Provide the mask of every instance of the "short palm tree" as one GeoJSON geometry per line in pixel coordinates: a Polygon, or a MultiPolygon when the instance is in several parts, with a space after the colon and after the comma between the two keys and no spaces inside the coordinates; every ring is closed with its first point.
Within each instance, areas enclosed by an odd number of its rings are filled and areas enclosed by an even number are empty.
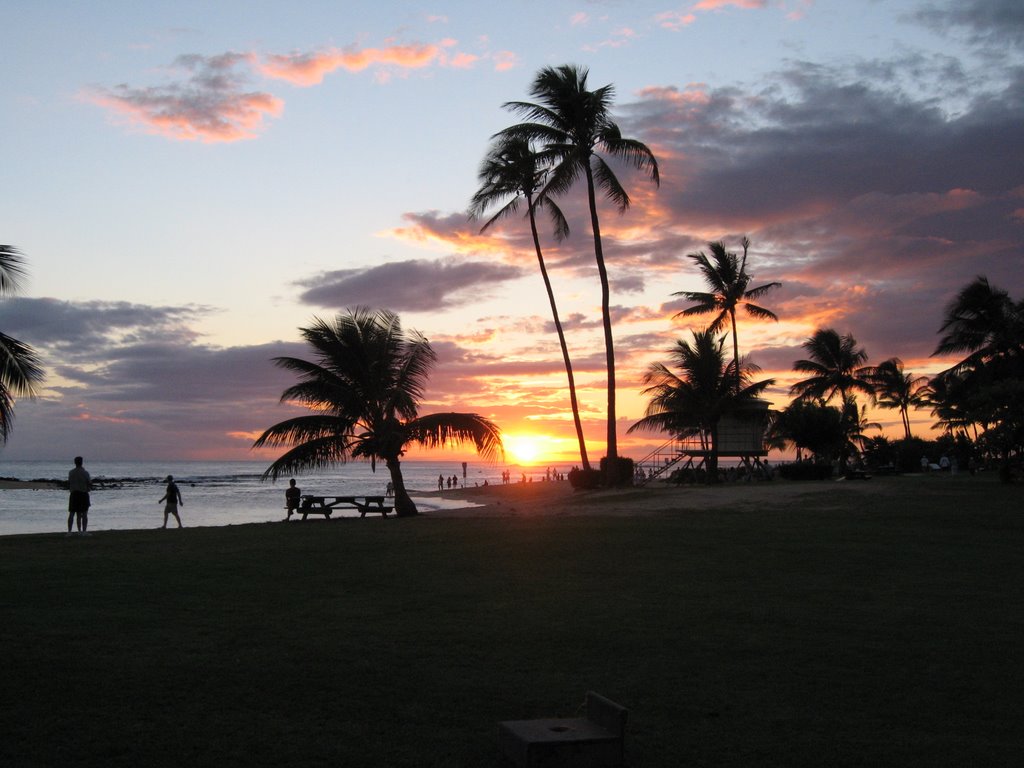
{"type": "Polygon", "coordinates": [[[255,442],[254,447],[292,446],[265,471],[264,478],[276,479],[282,475],[331,466],[355,458],[368,459],[374,471],[377,459],[385,461],[395,490],[395,511],[400,517],[418,514],[402,478],[400,459],[409,443],[432,447],[471,441],[484,458],[496,458],[502,454],[500,431],[490,420],[472,413],[440,413],[418,416],[418,404],[436,356],[425,337],[414,331],[403,331],[399,318],[393,311],[359,308],[337,316],[332,323],[319,319],[300,333],[313,350],[314,362],[292,357],[275,357],[275,365],[298,374],[300,382],[285,390],[280,400],[303,404],[314,412],[270,426],[255,442]]]}
{"type": "Polygon", "coordinates": [[[631,205],[629,196],[602,153],[644,172],[657,185],[660,181],[657,161],[650,149],[640,141],[624,138],[610,113],[615,88],[610,84],[592,91],[587,88],[588,69],[565,65],[556,68],[546,67],[539,71],[530,87],[530,94],[537,102],[508,102],[504,106],[528,121],[507,128],[497,135],[501,137],[521,137],[538,145],[542,161],[551,165],[551,175],[544,189],[544,197],[556,196],[567,192],[582,175],[586,182],[595,252],[602,292],[602,312],[608,381],[607,454],[613,481],[618,481],[615,391],[615,365],[610,306],[610,293],[599,222],[596,193],[598,188],[622,213],[631,205]]]}
{"type": "Polygon", "coordinates": [[[903,363],[899,358],[893,357],[872,368],[868,376],[874,389],[877,405],[883,408],[899,410],[905,433],[905,438],[909,440],[912,436],[909,418],[909,409],[925,405],[926,391],[929,379],[924,376],[915,377],[903,370],[903,363]]]}
{"type": "Polygon", "coordinates": [[[548,297],[567,375],[570,401],[583,468],[588,471],[590,467],[581,421],[571,361],[553,290],[541,248],[535,214],[538,207],[547,210],[553,221],[556,239],[562,240],[569,232],[568,223],[558,206],[546,196],[537,197],[545,176],[545,171],[527,139],[520,137],[508,137],[494,142],[482,163],[478,175],[481,185],[471,200],[470,213],[473,218],[481,217],[494,204],[505,203],[484,224],[481,231],[485,231],[497,221],[518,211],[521,203],[525,204],[537,260],[548,297]]]}
{"type": "MultiPolygon", "coordinates": [[[[32,347],[0,332],[0,441],[6,444],[12,429],[15,399],[20,396],[34,398],[45,377],[39,358],[32,347]]],[[[25,273],[21,251],[13,246],[0,244],[0,296],[16,292],[25,273]]]]}
{"type": "MultiPolygon", "coordinates": [[[[749,316],[778,321],[778,317],[771,311],[752,302],[782,284],[776,281],[752,288],[748,287],[753,277],[746,272],[747,259],[750,242],[745,236],[741,242],[743,249],[742,260],[735,254],[726,250],[724,243],[718,241],[709,243],[710,258],[702,251],[686,255],[698,265],[709,292],[680,291],[672,294],[696,303],[675,315],[689,316],[715,313],[714,318],[708,328],[717,333],[727,322],[732,331],[733,353],[735,359],[739,359],[736,313],[738,307],[742,306],[749,316]]],[[[736,385],[738,391],[740,383],[737,379],[736,385]]]]}
{"type": "Polygon", "coordinates": [[[718,427],[723,416],[741,411],[755,402],[765,389],[774,384],[773,378],[751,384],[750,377],[759,370],[755,365],[735,360],[727,361],[724,349],[725,336],[718,337],[708,329],[693,332],[693,343],[680,339],[670,351],[670,365],[658,362],[651,365],[644,377],[645,388],[642,393],[651,397],[644,417],[629,428],[629,433],[639,430],[661,430],[680,438],[698,435],[708,447],[707,470],[709,482],[717,480],[718,452],[718,427]]]}
{"type": "Polygon", "coordinates": [[[818,399],[826,403],[838,395],[844,403],[856,390],[872,396],[873,387],[869,377],[871,369],[865,366],[867,354],[863,348],[858,348],[856,340],[849,334],[841,336],[833,329],[817,329],[803,345],[809,354],[809,358],[795,361],[792,368],[796,371],[809,374],[808,378],[793,384],[790,393],[800,399],[818,399]]]}

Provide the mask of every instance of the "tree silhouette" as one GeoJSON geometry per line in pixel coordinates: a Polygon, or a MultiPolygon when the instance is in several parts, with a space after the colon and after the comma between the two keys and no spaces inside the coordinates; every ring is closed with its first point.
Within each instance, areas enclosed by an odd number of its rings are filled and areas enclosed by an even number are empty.
{"type": "Polygon", "coordinates": [[[774,384],[773,378],[751,384],[750,377],[759,370],[756,366],[735,360],[727,362],[724,350],[725,336],[718,337],[709,329],[693,332],[693,343],[680,339],[669,352],[670,364],[653,363],[642,380],[646,387],[642,393],[651,397],[644,417],[629,428],[628,433],[638,430],[661,430],[682,438],[698,434],[708,447],[707,468],[709,483],[717,479],[718,453],[718,428],[722,417],[750,406],[766,388],[774,384]]]}
{"type": "Polygon", "coordinates": [[[629,196],[602,153],[645,173],[656,184],[660,183],[657,159],[646,145],[634,139],[623,138],[620,129],[609,115],[615,88],[610,84],[592,91],[587,88],[588,69],[565,65],[556,68],[546,67],[538,72],[530,88],[534,102],[509,101],[503,106],[528,120],[505,129],[497,136],[525,138],[540,147],[539,154],[542,160],[551,165],[551,175],[543,191],[546,197],[564,194],[583,176],[586,184],[595,252],[602,292],[602,313],[608,382],[607,389],[607,454],[611,481],[618,483],[614,347],[611,321],[609,284],[602,243],[596,193],[598,188],[622,213],[631,205],[629,196]]]}
{"type": "Polygon", "coordinates": [[[810,358],[794,361],[793,370],[809,374],[807,378],[791,386],[791,394],[800,399],[817,399],[828,402],[838,395],[843,402],[856,391],[873,395],[873,387],[869,377],[871,369],[863,365],[868,357],[863,348],[858,348],[856,340],[849,334],[841,336],[833,329],[817,329],[803,345],[810,358]]]}
{"type": "Polygon", "coordinates": [[[567,375],[570,401],[583,468],[589,471],[590,465],[580,415],[571,361],[553,290],[541,248],[535,213],[538,208],[545,209],[551,216],[557,240],[563,239],[569,232],[567,221],[558,206],[549,198],[538,193],[542,187],[546,172],[527,139],[520,137],[507,137],[493,142],[481,165],[478,176],[481,185],[471,200],[470,215],[479,219],[492,205],[504,203],[484,224],[481,231],[485,231],[499,219],[518,213],[521,202],[525,204],[537,260],[548,297],[567,375]]]}
{"type": "MultiPolygon", "coordinates": [[[[0,332],[0,441],[7,443],[13,424],[15,399],[20,396],[34,398],[44,379],[44,374],[39,357],[30,346],[0,332]]],[[[25,274],[22,255],[16,247],[9,245],[0,245],[0,296],[16,293],[25,274]]]]}
{"type": "Polygon", "coordinates": [[[418,404],[436,356],[425,337],[415,331],[403,331],[397,314],[384,310],[374,312],[362,307],[339,315],[331,323],[318,318],[310,327],[300,329],[302,336],[312,348],[315,362],[291,357],[274,358],[275,365],[298,374],[300,383],[287,388],[280,399],[307,405],[314,413],[283,421],[269,428],[255,442],[254,447],[292,446],[265,471],[264,478],[276,479],[282,475],[331,466],[355,458],[368,459],[374,471],[377,459],[385,461],[395,490],[395,512],[401,516],[417,515],[417,510],[405,487],[399,459],[410,442],[432,447],[471,441],[485,458],[495,458],[503,452],[498,427],[484,417],[468,413],[440,413],[418,416],[418,404]]]}
{"type": "MultiPolygon", "coordinates": [[[[736,309],[741,306],[753,317],[778,321],[778,317],[770,310],[753,303],[772,289],[781,286],[780,282],[773,282],[752,288],[748,287],[753,277],[745,272],[750,241],[745,236],[741,241],[743,249],[742,261],[735,253],[728,252],[721,241],[709,242],[710,258],[702,251],[687,255],[699,268],[709,292],[680,291],[672,294],[697,303],[675,315],[689,316],[716,313],[708,329],[716,333],[727,321],[731,329],[734,359],[739,359],[738,340],[736,325],[736,309]]],[[[738,391],[740,383],[737,378],[736,385],[738,391]]]]}

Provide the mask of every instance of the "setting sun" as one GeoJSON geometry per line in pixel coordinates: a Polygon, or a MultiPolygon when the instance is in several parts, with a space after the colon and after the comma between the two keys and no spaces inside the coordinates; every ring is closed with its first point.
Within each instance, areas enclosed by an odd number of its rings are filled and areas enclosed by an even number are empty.
{"type": "Polygon", "coordinates": [[[515,463],[527,465],[535,463],[540,460],[546,455],[545,444],[549,439],[543,436],[528,434],[507,434],[502,437],[507,457],[515,463]]]}

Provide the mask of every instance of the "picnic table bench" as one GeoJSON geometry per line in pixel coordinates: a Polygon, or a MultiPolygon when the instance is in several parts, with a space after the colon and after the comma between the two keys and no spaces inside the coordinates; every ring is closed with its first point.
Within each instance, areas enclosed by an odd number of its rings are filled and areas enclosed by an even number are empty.
{"type": "Polygon", "coordinates": [[[323,514],[327,520],[335,509],[353,509],[360,512],[360,517],[364,517],[368,514],[380,514],[384,517],[393,510],[393,506],[385,505],[386,497],[373,495],[357,496],[329,496],[303,495],[301,505],[295,512],[302,515],[303,521],[311,514],[323,514]]]}

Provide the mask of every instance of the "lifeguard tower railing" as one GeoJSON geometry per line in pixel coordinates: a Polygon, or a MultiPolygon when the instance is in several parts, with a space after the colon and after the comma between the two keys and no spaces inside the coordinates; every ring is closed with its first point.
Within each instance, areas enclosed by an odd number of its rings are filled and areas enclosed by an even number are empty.
{"type": "MultiPolygon", "coordinates": [[[[718,427],[717,453],[719,458],[738,458],[745,462],[767,455],[764,438],[768,415],[768,403],[762,401],[740,413],[723,416],[718,427]]],[[[675,467],[683,462],[685,466],[702,467],[711,451],[706,436],[694,435],[689,437],[671,439],[635,463],[635,484],[642,485],[659,478],[667,478],[675,467]]]]}

